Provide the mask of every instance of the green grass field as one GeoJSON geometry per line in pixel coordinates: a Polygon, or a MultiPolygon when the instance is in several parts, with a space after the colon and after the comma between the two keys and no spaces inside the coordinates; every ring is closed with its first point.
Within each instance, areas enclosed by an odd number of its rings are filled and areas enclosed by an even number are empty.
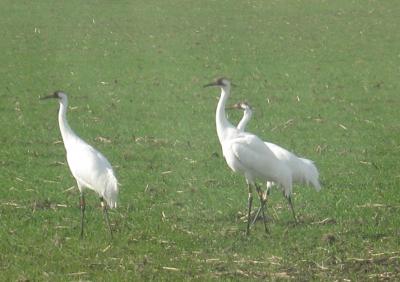
{"type": "MultiPolygon", "coordinates": [[[[232,280],[301,280],[358,281],[400,279],[399,159],[400,155],[399,93],[400,53],[400,4],[396,1],[305,1],[222,0],[218,1],[17,1],[3,0],[0,4],[1,39],[0,44],[0,120],[1,124],[0,171],[0,281],[47,281],[232,280]],[[266,235],[259,221],[249,237],[245,236],[246,223],[242,218],[247,206],[247,190],[244,178],[231,172],[224,161],[216,133],[214,119],[219,89],[203,89],[202,85],[220,76],[228,76],[235,84],[230,103],[246,100],[256,108],[248,130],[267,140],[315,161],[320,173],[323,189],[318,193],[307,187],[294,187],[294,205],[301,223],[295,225],[281,192],[273,189],[268,208],[271,234],[266,235]],[[69,122],[75,132],[102,152],[114,166],[120,185],[119,208],[110,212],[115,238],[110,242],[97,196],[87,190],[87,211],[85,237],[80,239],[79,192],[67,165],[57,121],[58,102],[38,98],[59,89],[69,92],[69,122]]],[[[238,110],[228,116],[234,124],[239,120],[242,113],[238,110]]]]}

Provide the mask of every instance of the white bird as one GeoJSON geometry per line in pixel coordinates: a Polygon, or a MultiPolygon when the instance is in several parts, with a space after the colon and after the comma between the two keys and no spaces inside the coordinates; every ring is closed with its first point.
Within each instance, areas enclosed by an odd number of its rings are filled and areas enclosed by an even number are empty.
{"type": "MultiPolygon", "coordinates": [[[[291,173],[292,177],[292,182],[295,183],[309,185],[311,184],[315,189],[318,192],[321,188],[318,178],[319,178],[319,174],[317,169],[312,160],[298,157],[294,154],[283,148],[273,143],[267,142],[263,143],[273,152],[277,159],[284,163],[289,169],[291,173]]],[[[238,124],[237,129],[243,132],[247,124],[252,116],[252,111],[251,107],[248,103],[244,102],[238,102],[230,108],[242,109],[244,113],[242,118],[238,124]]],[[[285,195],[289,195],[288,200],[293,213],[294,218],[297,222],[290,195],[291,191],[284,190],[285,195]]],[[[274,182],[270,181],[267,181],[267,194],[270,187],[274,186],[274,182]]],[[[255,218],[257,218],[258,212],[257,214],[255,218]]],[[[266,199],[265,195],[263,198],[266,199]]]]}
{"type": "Polygon", "coordinates": [[[66,116],[68,105],[68,99],[66,94],[61,91],[57,91],[40,99],[54,98],[59,100],[60,106],[58,116],[59,126],[66,152],[67,161],[71,172],[76,180],[78,188],[80,192],[81,222],[81,238],[83,235],[83,231],[85,207],[84,188],[88,188],[97,192],[100,197],[101,204],[105,218],[107,224],[112,238],[112,232],[108,217],[107,204],[111,208],[117,208],[118,183],[111,166],[107,159],[99,152],[76,135],[72,130],[68,124],[66,116]]]}
{"type": "Polygon", "coordinates": [[[225,78],[221,78],[216,81],[205,85],[205,87],[212,86],[217,86],[221,88],[221,93],[216,112],[216,125],[218,137],[221,145],[224,157],[229,167],[235,172],[242,173],[245,177],[248,187],[248,204],[247,227],[246,234],[248,235],[250,231],[250,223],[252,200],[252,186],[256,187],[260,200],[265,230],[267,231],[266,220],[264,212],[265,201],[263,199],[263,194],[256,182],[257,180],[266,181],[272,181],[283,186],[288,193],[288,197],[290,197],[292,186],[292,176],[290,171],[286,164],[276,158],[275,154],[268,148],[260,138],[253,134],[242,131],[238,129],[227,120],[225,112],[225,106],[230,94],[231,82],[225,78]]]}

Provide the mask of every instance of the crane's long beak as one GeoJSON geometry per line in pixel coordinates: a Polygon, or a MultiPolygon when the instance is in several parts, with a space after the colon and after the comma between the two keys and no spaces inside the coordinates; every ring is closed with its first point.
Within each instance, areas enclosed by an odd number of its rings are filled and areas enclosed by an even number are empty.
{"type": "MultiPolygon", "coordinates": [[[[209,83],[203,86],[205,89],[205,87],[218,86],[222,86],[217,82],[211,82],[213,83],[209,83]]],[[[232,83],[231,82],[231,86],[237,87],[237,85],[232,83]]]]}
{"type": "Polygon", "coordinates": [[[216,82],[212,82],[212,83],[207,84],[203,86],[204,88],[207,87],[215,86],[219,86],[220,85],[216,82]]]}
{"type": "Polygon", "coordinates": [[[51,94],[46,96],[40,97],[40,100],[43,100],[53,98],[58,98],[53,94],[51,94]]]}

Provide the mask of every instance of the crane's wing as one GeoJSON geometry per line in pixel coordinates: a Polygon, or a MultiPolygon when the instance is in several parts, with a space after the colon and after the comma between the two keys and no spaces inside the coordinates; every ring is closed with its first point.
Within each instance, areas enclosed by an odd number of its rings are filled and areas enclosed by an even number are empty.
{"type": "Polygon", "coordinates": [[[73,149],[67,152],[67,159],[71,172],[78,182],[84,186],[96,191],[100,195],[105,198],[110,207],[115,207],[118,190],[117,183],[112,167],[106,158],[98,151],[84,142],[81,142],[76,144],[73,149]]]}
{"type": "Polygon", "coordinates": [[[294,157],[296,157],[294,154],[287,150],[273,143],[268,142],[264,142],[266,146],[270,149],[279,160],[286,160],[288,161],[294,157]]]}
{"type": "Polygon", "coordinates": [[[81,144],[83,143],[75,145],[73,149],[67,151],[67,160],[74,175],[82,179],[88,179],[99,176],[107,170],[111,168],[111,166],[107,159],[99,152],[89,145],[85,143],[81,144]]]}
{"type": "Polygon", "coordinates": [[[240,163],[245,174],[254,178],[259,178],[263,180],[269,180],[276,181],[279,174],[280,164],[279,160],[275,156],[271,150],[265,145],[263,141],[256,136],[252,134],[247,133],[243,133],[236,138],[232,139],[229,144],[231,151],[240,163]]]}

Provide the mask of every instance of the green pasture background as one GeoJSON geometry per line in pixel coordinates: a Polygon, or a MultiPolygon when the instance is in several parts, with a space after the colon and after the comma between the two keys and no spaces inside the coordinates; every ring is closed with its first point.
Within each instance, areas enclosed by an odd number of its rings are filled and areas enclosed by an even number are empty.
{"type": "MultiPolygon", "coordinates": [[[[227,280],[360,280],[400,279],[399,158],[400,3],[396,1],[252,0],[90,1],[18,1],[0,0],[0,7],[0,261],[0,281],[52,281],[227,280]],[[248,101],[254,108],[254,115],[247,130],[316,162],[324,188],[318,193],[307,187],[295,186],[294,204],[301,223],[295,225],[281,192],[274,189],[268,207],[270,234],[264,234],[261,222],[257,224],[249,237],[245,236],[246,185],[243,177],[232,173],[225,164],[216,134],[214,118],[219,90],[201,87],[219,76],[226,76],[236,83],[229,102],[248,101]],[[87,212],[85,236],[79,239],[79,193],[67,165],[57,121],[57,101],[40,101],[39,97],[62,89],[69,94],[69,123],[76,133],[103,153],[114,166],[120,184],[119,207],[109,213],[115,237],[111,242],[104,224],[98,197],[91,191],[87,191],[87,212]]],[[[242,112],[229,112],[229,119],[236,124],[242,112]]]]}

